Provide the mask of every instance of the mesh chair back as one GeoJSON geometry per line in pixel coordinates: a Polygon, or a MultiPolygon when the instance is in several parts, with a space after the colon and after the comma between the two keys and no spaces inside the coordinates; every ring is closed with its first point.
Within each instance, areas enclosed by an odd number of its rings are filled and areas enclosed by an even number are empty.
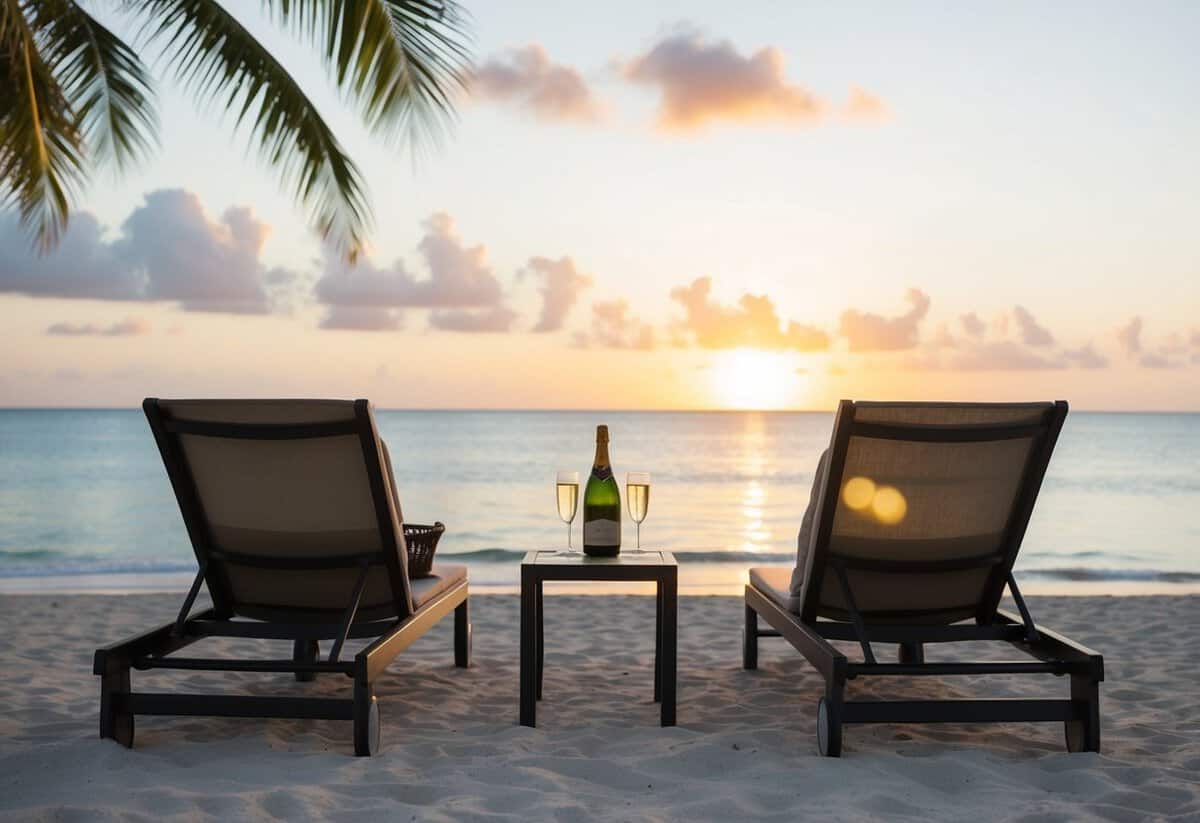
{"type": "Polygon", "coordinates": [[[948,624],[971,616],[985,623],[992,619],[1022,539],[1055,442],[1068,408],[1065,403],[987,404],[871,403],[842,401],[835,424],[828,474],[806,569],[802,613],[808,620],[820,615],[847,620],[850,598],[867,621],[948,624]]]}
{"type": "Polygon", "coordinates": [[[205,566],[208,585],[218,612],[267,619],[334,621],[350,603],[365,565],[366,571],[357,620],[406,615],[412,611],[400,511],[390,484],[390,468],[367,401],[298,400],[146,400],[143,405],[170,475],[198,561],[205,566]]]}

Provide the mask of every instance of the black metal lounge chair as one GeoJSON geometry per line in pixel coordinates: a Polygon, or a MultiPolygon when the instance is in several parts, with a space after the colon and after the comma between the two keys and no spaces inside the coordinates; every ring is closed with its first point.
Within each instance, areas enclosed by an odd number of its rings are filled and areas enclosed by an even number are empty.
{"type": "Polygon", "coordinates": [[[759,637],[783,637],[807,658],[825,679],[825,693],[817,705],[818,749],[822,755],[840,756],[843,723],[1062,721],[1069,752],[1100,750],[1099,683],[1104,679],[1101,655],[1034,623],[1011,572],[1066,411],[1067,403],[1008,404],[840,403],[828,452],[823,456],[800,538],[797,569],[753,568],[745,592],[744,669],[757,669],[759,637]],[[1026,674],[1070,675],[1070,699],[968,699],[911,701],[845,700],[846,681],[861,677],[1026,674]],[[1003,640],[1035,659],[1010,662],[924,662],[924,643],[1003,640]],[[858,641],[864,662],[851,662],[829,640],[858,641]],[[899,644],[898,663],[877,662],[874,644],[899,644]],[[998,608],[1006,585],[1019,611],[1018,616],[998,608]],[[760,616],[772,629],[759,629],[760,616]]]}
{"type": "Polygon", "coordinates": [[[466,567],[435,564],[430,576],[409,580],[401,512],[386,447],[378,435],[370,405],[366,400],[148,400],[142,404],[176,495],[200,569],[174,622],[96,651],[93,672],[101,678],[100,735],[132,747],[135,715],[188,715],[341,719],[352,721],[355,754],[367,756],[379,749],[379,712],[373,685],[392,660],[438,621],[453,611],[455,665],[467,667],[471,650],[466,567]],[[160,669],[291,673],[304,682],[322,673],[338,673],[354,679],[351,698],[146,693],[132,691],[130,670],[160,669]],[[172,653],[207,637],[260,638],[294,641],[291,659],[222,659],[177,657],[172,653]],[[343,645],[349,639],[374,639],[350,660],[341,659],[343,645]],[[207,584],[213,607],[190,615],[201,584],[207,584]],[[326,658],[320,658],[319,641],[333,641],[326,658]]]}

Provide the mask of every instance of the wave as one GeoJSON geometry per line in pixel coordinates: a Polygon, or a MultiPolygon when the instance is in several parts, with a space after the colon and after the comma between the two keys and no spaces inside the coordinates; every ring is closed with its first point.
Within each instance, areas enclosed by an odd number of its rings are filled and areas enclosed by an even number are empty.
{"type": "MultiPolygon", "coordinates": [[[[196,565],[191,558],[176,560],[121,558],[73,555],[54,550],[0,551],[0,578],[23,578],[91,575],[195,573],[196,565]]],[[[1185,584],[1200,583],[1200,572],[1147,568],[1109,568],[1071,565],[1027,568],[1018,567],[1017,574],[1023,578],[1077,582],[1144,582],[1185,584]]],[[[673,552],[680,564],[793,565],[795,552],[709,551],[684,551],[673,552]]],[[[495,547],[467,551],[439,553],[438,557],[448,562],[507,565],[519,563],[526,554],[524,550],[495,547]]],[[[1095,552],[1080,552],[1067,555],[1070,559],[1103,555],[1095,552]]]]}
{"type": "Polygon", "coordinates": [[[1200,573],[1183,571],[1148,569],[1113,569],[1081,567],[1017,569],[1018,576],[1078,582],[1098,581],[1107,582],[1149,582],[1172,583],[1193,583],[1200,582],[1200,573]]]}
{"type": "MultiPolygon", "coordinates": [[[[759,565],[768,564],[795,563],[795,551],[787,552],[711,551],[710,551],[674,551],[673,553],[679,563],[750,563],[759,565]]],[[[519,562],[527,552],[522,550],[498,548],[439,553],[437,557],[445,559],[453,558],[457,562],[471,561],[496,563],[519,562]]]]}
{"type": "Polygon", "coordinates": [[[15,551],[0,552],[0,578],[52,577],[82,575],[196,573],[195,560],[182,561],[142,560],[127,558],[111,558],[71,555],[51,550],[15,551]]]}

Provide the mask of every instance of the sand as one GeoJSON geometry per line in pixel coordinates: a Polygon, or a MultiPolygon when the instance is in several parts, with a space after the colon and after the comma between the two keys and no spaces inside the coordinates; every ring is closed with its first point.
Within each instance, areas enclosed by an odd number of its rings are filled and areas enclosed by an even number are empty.
{"type": "MultiPolygon", "coordinates": [[[[683,597],[680,602],[679,725],[661,729],[652,695],[653,599],[633,596],[584,597],[556,595],[548,587],[545,697],[536,730],[517,726],[518,598],[499,595],[473,597],[474,666],[466,671],[453,668],[451,621],[446,621],[397,660],[378,688],[383,714],[383,753],[370,759],[352,757],[348,722],[138,717],[135,750],[97,739],[98,679],[91,674],[92,648],[173,617],[179,596],[0,596],[0,817],[25,820],[117,819],[658,820],[826,819],[1017,820],[1200,818],[1200,597],[1033,598],[1035,617],[1106,654],[1108,678],[1102,689],[1103,753],[1068,755],[1059,724],[984,726],[850,726],[841,760],[821,759],[815,753],[814,716],[821,680],[783,640],[763,640],[759,671],[740,670],[741,600],[729,597],[683,597]]],[[[299,685],[285,675],[135,674],[135,685],[271,693],[344,694],[350,681],[337,676],[299,685]]],[[[1066,680],[1043,678],[888,683],[905,695],[1066,695],[1066,680]]],[[[855,683],[851,695],[884,694],[855,683]]],[[[999,648],[984,657],[1011,657],[999,648]]]]}

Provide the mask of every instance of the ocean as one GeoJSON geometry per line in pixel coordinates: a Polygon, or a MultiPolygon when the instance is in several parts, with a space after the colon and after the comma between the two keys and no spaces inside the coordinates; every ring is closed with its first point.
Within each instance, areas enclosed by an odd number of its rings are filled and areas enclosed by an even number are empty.
{"type": "MultiPolygon", "coordinates": [[[[750,565],[790,565],[817,458],[829,439],[831,413],[723,412],[397,411],[377,411],[379,428],[389,444],[406,519],[412,522],[442,521],[448,526],[437,556],[469,564],[473,590],[511,590],[519,584],[519,558],[529,549],[565,548],[566,530],[555,511],[554,481],[557,470],[589,471],[597,422],[609,424],[614,468],[623,488],[625,471],[651,472],[650,512],[642,527],[642,548],[671,550],[678,557],[683,592],[737,592],[750,565]]],[[[141,410],[0,409],[0,591],[131,591],[185,588],[195,571],[194,559],[164,470],[141,410]]],[[[1036,593],[1200,592],[1200,414],[1071,413],[1060,440],[1015,571],[1025,590],[1036,593]]],[[[625,518],[623,546],[634,544],[633,523],[625,518]]],[[[576,548],[581,537],[578,517],[573,530],[576,548]]]]}

